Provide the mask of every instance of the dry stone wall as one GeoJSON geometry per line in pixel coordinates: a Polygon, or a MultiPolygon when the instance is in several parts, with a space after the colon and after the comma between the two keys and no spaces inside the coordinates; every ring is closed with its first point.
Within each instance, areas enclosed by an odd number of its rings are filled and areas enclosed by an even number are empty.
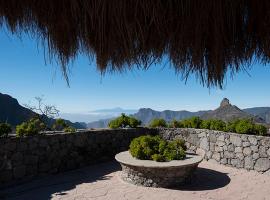
{"type": "Polygon", "coordinates": [[[158,129],[159,134],[164,138],[168,140],[172,140],[176,138],[181,138],[185,139],[188,149],[192,152],[203,153],[205,159],[214,162],[238,168],[244,168],[248,170],[254,170],[265,173],[270,174],[270,137],[250,135],[243,135],[234,133],[230,133],[218,131],[199,129],[158,129]]]}
{"type": "Polygon", "coordinates": [[[134,138],[151,132],[152,130],[144,128],[139,128],[137,129],[123,129],[109,130],[111,129],[87,131],[71,134],[63,133],[42,135],[30,137],[20,138],[11,137],[9,138],[0,138],[0,186],[6,186],[13,183],[17,183],[21,181],[30,180],[34,177],[47,174],[51,174],[73,169],[88,165],[113,159],[116,154],[122,151],[127,151],[130,141],[134,138]]]}

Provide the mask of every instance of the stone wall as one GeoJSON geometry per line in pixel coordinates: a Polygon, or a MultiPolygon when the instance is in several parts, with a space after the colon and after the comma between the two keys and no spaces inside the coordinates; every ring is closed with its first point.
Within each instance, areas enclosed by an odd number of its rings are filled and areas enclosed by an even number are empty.
{"type": "Polygon", "coordinates": [[[259,136],[249,135],[242,135],[234,133],[230,133],[218,131],[198,129],[158,129],[159,134],[164,138],[168,140],[171,140],[175,138],[182,138],[186,140],[187,148],[192,152],[203,153],[205,159],[214,162],[239,168],[244,168],[248,170],[255,170],[259,172],[264,172],[270,174],[270,137],[259,136]]]}
{"type": "Polygon", "coordinates": [[[0,186],[6,186],[13,183],[17,183],[21,181],[30,180],[34,177],[47,174],[51,174],[73,169],[95,163],[113,159],[116,153],[127,150],[131,139],[147,133],[151,133],[152,130],[144,128],[139,128],[137,129],[123,129],[109,130],[109,129],[80,132],[73,134],[69,134],[63,133],[42,135],[30,137],[20,138],[13,137],[7,138],[0,138],[0,186]]]}

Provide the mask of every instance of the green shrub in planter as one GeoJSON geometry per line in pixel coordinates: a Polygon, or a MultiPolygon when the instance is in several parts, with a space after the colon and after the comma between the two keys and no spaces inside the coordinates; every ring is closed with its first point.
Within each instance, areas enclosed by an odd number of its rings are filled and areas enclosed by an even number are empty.
{"type": "Polygon", "coordinates": [[[5,123],[0,123],[0,137],[7,137],[9,133],[13,132],[12,131],[12,129],[10,125],[11,124],[5,123]]]}
{"type": "Polygon", "coordinates": [[[162,127],[167,127],[167,123],[164,119],[160,118],[156,118],[154,119],[150,122],[149,127],[153,128],[162,127]]]}
{"type": "Polygon", "coordinates": [[[141,121],[140,121],[133,117],[127,116],[125,114],[121,114],[121,116],[116,118],[116,119],[111,120],[108,125],[110,129],[111,128],[124,128],[126,127],[135,128],[140,125],[141,125],[141,121]]]}
{"type": "Polygon", "coordinates": [[[37,118],[32,118],[34,119],[30,119],[28,122],[24,122],[21,124],[16,126],[16,135],[19,137],[25,136],[29,136],[39,134],[40,131],[44,131],[46,127],[44,123],[39,119],[37,118]]]}
{"type": "Polygon", "coordinates": [[[145,160],[154,160],[160,162],[175,160],[181,160],[185,158],[186,154],[185,152],[186,148],[185,143],[183,140],[179,140],[171,141],[168,142],[164,140],[158,136],[154,136],[146,135],[148,136],[143,136],[133,139],[130,145],[130,149],[129,150],[132,156],[138,159],[145,160]]]}

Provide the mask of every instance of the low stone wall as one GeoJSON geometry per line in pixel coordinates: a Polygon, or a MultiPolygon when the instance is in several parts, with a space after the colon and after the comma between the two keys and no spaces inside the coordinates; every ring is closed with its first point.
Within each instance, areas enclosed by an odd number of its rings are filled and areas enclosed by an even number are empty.
{"type": "Polygon", "coordinates": [[[12,137],[8,138],[0,138],[0,187],[26,180],[30,180],[34,177],[47,174],[51,174],[73,169],[95,163],[113,159],[116,154],[122,151],[127,151],[130,141],[134,138],[154,131],[146,128],[138,128],[136,129],[120,129],[112,130],[108,129],[80,132],[73,134],[62,133],[21,138],[12,137]]]}
{"type": "Polygon", "coordinates": [[[185,139],[189,151],[203,153],[205,159],[214,162],[235,167],[240,168],[244,168],[248,170],[254,170],[265,173],[270,174],[270,137],[259,136],[249,135],[243,135],[234,133],[230,133],[218,131],[198,129],[158,129],[159,134],[165,139],[170,140],[177,138],[181,138],[185,139]]]}

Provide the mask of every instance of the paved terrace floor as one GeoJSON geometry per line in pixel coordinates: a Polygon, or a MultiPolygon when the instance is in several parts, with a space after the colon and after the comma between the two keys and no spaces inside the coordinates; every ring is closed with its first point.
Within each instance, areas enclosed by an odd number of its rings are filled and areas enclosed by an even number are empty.
{"type": "Polygon", "coordinates": [[[11,200],[43,200],[52,199],[57,200],[61,199],[68,200],[131,200],[135,199],[146,200],[192,200],[203,199],[220,200],[270,200],[270,176],[260,174],[256,172],[233,168],[207,162],[203,161],[200,165],[196,173],[196,180],[186,186],[175,189],[151,188],[141,187],[126,183],[120,180],[119,175],[121,170],[119,165],[115,162],[104,163],[65,173],[38,179],[21,185],[0,191],[0,199],[11,200]]]}

